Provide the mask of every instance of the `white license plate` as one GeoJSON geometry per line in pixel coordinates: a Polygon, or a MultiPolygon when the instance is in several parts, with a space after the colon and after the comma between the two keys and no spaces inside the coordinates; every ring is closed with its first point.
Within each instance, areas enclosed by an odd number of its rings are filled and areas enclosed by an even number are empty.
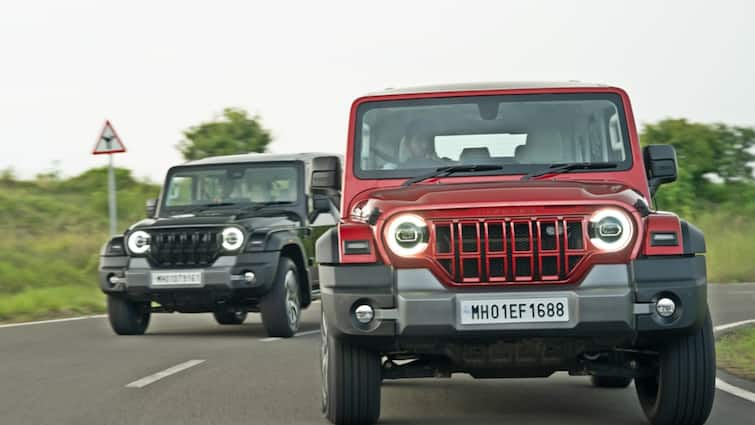
{"type": "Polygon", "coordinates": [[[568,298],[564,297],[552,298],[536,298],[481,300],[461,300],[461,324],[467,325],[472,324],[494,324],[517,323],[560,322],[569,322],[568,298]]]}
{"type": "Polygon", "coordinates": [[[202,271],[181,271],[179,272],[151,272],[151,280],[152,286],[179,286],[183,285],[194,286],[198,286],[202,285],[202,271]]]}

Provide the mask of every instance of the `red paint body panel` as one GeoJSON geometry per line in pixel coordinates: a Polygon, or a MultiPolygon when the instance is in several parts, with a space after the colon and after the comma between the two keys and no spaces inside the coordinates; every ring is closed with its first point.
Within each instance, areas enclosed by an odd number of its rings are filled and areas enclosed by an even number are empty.
{"type": "MultiPolygon", "coordinates": [[[[380,188],[397,187],[406,179],[358,179],[354,173],[354,135],[356,124],[356,115],[358,107],[365,102],[427,98],[438,98],[489,95],[554,94],[565,93],[612,93],[620,96],[625,111],[627,128],[632,152],[632,167],[628,170],[623,171],[564,174],[554,176],[551,180],[572,181],[621,182],[642,194],[646,199],[650,199],[647,179],[635,123],[628,95],[623,90],[613,87],[571,87],[567,88],[548,88],[497,90],[484,90],[449,92],[420,93],[393,95],[365,96],[354,101],[351,108],[348,132],[348,142],[345,160],[343,195],[341,212],[344,218],[348,218],[354,202],[360,193],[380,188]]],[[[506,176],[484,176],[452,177],[430,180],[422,184],[430,184],[434,182],[451,182],[516,181],[520,178],[519,174],[506,176]]],[[[369,196],[363,193],[362,197],[369,196]]],[[[541,201],[548,202],[547,198],[541,201]]]]}
{"type": "MultiPolygon", "coordinates": [[[[378,95],[359,98],[352,104],[345,164],[341,214],[344,222],[339,226],[341,237],[363,240],[370,232],[376,261],[381,260],[398,268],[427,268],[445,285],[459,287],[479,287],[544,284],[571,284],[577,282],[596,264],[623,264],[639,256],[646,238],[646,221],[635,208],[638,202],[646,204],[650,197],[645,169],[629,98],[622,89],[598,86],[464,91],[378,95]],[[557,94],[608,93],[619,95],[623,104],[631,151],[632,167],[626,170],[560,174],[532,181],[520,181],[521,175],[468,176],[435,178],[404,188],[400,186],[406,179],[358,179],[355,174],[354,147],[357,109],[366,102],[490,95],[557,94]],[[634,235],[628,246],[618,252],[602,252],[592,245],[587,235],[589,218],[595,211],[606,207],[620,209],[629,216],[634,228],[634,235]],[[423,252],[411,257],[402,257],[391,252],[384,243],[390,219],[402,213],[411,213],[423,217],[428,224],[428,248],[423,252]],[[497,231],[510,232],[503,240],[505,245],[529,241],[528,249],[518,251],[510,246],[498,251],[489,249],[491,228],[497,231]],[[579,249],[568,248],[567,223],[581,224],[583,244],[579,249]],[[544,248],[541,229],[549,224],[554,225],[556,248],[544,248]],[[437,228],[442,228],[445,239],[449,237],[454,249],[439,251],[437,228]],[[356,204],[363,219],[378,211],[376,221],[370,225],[351,215],[356,204]],[[467,243],[472,240],[476,247],[463,250],[461,233],[464,228],[468,232],[467,243]],[[476,269],[479,275],[470,277],[463,270],[465,264],[476,269]],[[519,234],[514,230],[517,223],[521,225],[518,229],[528,229],[525,234],[519,234]],[[559,273],[551,273],[555,254],[559,256],[554,264],[559,273]],[[516,268],[529,264],[530,274],[524,268],[517,273],[516,268]],[[543,273],[545,259],[549,264],[548,273],[543,273]],[[504,275],[499,275],[503,263],[504,275]]],[[[669,228],[671,222],[664,218],[657,222],[653,219],[647,222],[662,229],[669,228]]],[[[654,252],[676,252],[676,246],[660,250],[654,252]]]]}

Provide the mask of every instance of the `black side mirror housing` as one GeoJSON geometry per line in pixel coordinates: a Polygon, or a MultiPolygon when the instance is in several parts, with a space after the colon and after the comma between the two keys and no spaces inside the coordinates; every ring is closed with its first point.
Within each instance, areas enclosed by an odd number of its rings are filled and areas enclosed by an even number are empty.
{"type": "Polygon", "coordinates": [[[674,182],[677,178],[677,160],[674,148],[670,145],[648,145],[643,150],[643,157],[648,179],[649,188],[651,196],[654,196],[659,186],[666,183],[674,182]]]}
{"type": "Polygon", "coordinates": [[[331,203],[330,199],[326,196],[318,194],[315,194],[312,199],[313,203],[312,204],[313,213],[319,214],[322,213],[327,213],[331,212],[331,203]]]}
{"type": "Polygon", "coordinates": [[[145,207],[146,213],[148,218],[152,218],[155,217],[156,213],[158,200],[155,198],[151,199],[148,199],[145,203],[145,207]]]}
{"type": "Polygon", "coordinates": [[[336,156],[325,156],[314,158],[312,163],[311,182],[311,189],[313,193],[329,193],[340,192],[342,179],[340,158],[336,156]]]}

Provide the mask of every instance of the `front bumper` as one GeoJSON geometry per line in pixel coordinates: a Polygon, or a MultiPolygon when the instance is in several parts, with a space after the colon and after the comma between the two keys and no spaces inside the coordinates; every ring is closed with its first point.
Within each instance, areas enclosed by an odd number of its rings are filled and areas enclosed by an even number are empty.
{"type": "Polygon", "coordinates": [[[205,310],[220,302],[239,300],[251,302],[268,292],[273,283],[274,275],[278,262],[279,252],[275,251],[233,256],[221,256],[211,266],[203,268],[192,268],[193,271],[202,271],[202,285],[152,285],[152,272],[187,271],[180,269],[174,270],[153,268],[145,258],[135,257],[101,257],[98,281],[101,289],[104,293],[124,296],[136,300],[145,301],[154,300],[169,305],[181,304],[188,309],[205,310]],[[254,272],[255,280],[249,283],[243,279],[243,274],[248,271],[254,272]]]}
{"type": "Polygon", "coordinates": [[[321,265],[320,271],[323,305],[328,326],[332,334],[364,340],[375,337],[386,343],[404,340],[473,338],[497,340],[509,338],[556,337],[577,337],[618,339],[626,343],[637,342],[640,338],[663,337],[666,333],[682,332],[694,329],[702,323],[707,312],[705,267],[704,257],[669,257],[638,260],[628,265],[595,265],[579,284],[529,287],[521,285],[491,290],[479,289],[451,289],[441,284],[427,269],[395,269],[380,265],[321,265]],[[568,301],[570,316],[568,322],[548,323],[462,324],[460,318],[460,303],[465,300],[515,300],[534,297],[565,297],[568,301]],[[367,302],[375,308],[375,319],[367,326],[358,324],[353,317],[353,306],[367,302]],[[661,296],[672,297],[680,307],[672,318],[662,318],[655,310],[654,303],[661,296]]]}

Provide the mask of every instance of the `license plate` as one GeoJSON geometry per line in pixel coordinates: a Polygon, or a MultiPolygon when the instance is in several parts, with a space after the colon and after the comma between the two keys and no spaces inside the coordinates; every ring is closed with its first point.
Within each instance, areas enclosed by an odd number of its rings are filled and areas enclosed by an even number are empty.
{"type": "Polygon", "coordinates": [[[180,272],[151,272],[151,282],[153,286],[173,286],[190,285],[197,286],[202,285],[202,271],[182,271],[180,272]]]}
{"type": "Polygon", "coordinates": [[[560,322],[569,322],[568,298],[564,297],[554,298],[504,299],[492,300],[461,300],[461,324],[494,324],[517,323],[560,322]]]}

